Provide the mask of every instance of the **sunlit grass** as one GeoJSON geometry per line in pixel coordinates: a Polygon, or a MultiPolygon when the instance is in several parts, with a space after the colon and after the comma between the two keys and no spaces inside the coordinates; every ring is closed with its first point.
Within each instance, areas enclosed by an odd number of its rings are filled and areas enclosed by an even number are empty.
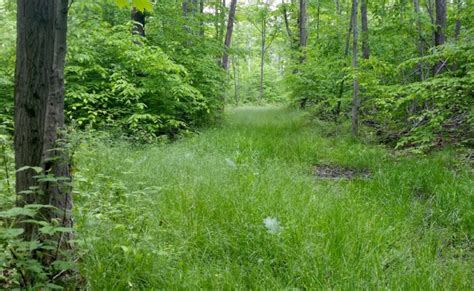
{"type": "Polygon", "coordinates": [[[287,288],[312,289],[433,289],[471,290],[474,264],[472,240],[473,226],[473,172],[455,161],[451,151],[429,156],[397,157],[382,147],[362,144],[337,131],[332,125],[312,122],[302,113],[275,107],[248,108],[230,110],[223,125],[171,144],[148,146],[139,149],[117,141],[112,145],[108,142],[92,141],[82,147],[77,156],[76,201],[79,249],[84,251],[81,269],[92,290],[151,289],[283,289],[287,288]],[[313,165],[322,163],[370,169],[373,177],[369,180],[320,180],[313,176],[313,165]],[[263,219],[276,218],[282,228],[274,232],[268,231],[263,219]]]}

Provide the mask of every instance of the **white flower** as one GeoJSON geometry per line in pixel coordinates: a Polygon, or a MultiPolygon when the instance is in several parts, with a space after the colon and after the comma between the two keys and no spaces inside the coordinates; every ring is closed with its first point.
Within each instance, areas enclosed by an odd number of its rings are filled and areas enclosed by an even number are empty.
{"type": "Polygon", "coordinates": [[[229,158],[226,158],[225,160],[228,165],[233,168],[236,168],[236,165],[234,161],[229,158]]]}
{"type": "Polygon", "coordinates": [[[283,227],[282,227],[277,219],[277,218],[270,217],[266,217],[263,221],[264,224],[267,229],[268,232],[272,234],[276,234],[282,231],[283,229],[283,227]]]}

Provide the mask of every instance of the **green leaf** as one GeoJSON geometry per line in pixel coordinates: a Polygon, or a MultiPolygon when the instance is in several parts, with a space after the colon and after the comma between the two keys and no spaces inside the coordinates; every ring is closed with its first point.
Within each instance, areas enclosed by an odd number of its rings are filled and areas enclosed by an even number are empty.
{"type": "Polygon", "coordinates": [[[7,218],[9,218],[19,216],[26,216],[33,217],[36,213],[33,209],[29,209],[23,208],[16,207],[9,209],[10,210],[0,212],[0,217],[7,218]]]}
{"type": "Polygon", "coordinates": [[[127,0],[115,0],[116,4],[121,8],[127,7],[129,3],[128,2],[127,0]]]}
{"type": "Polygon", "coordinates": [[[146,11],[151,11],[153,10],[153,6],[150,0],[132,0],[132,6],[136,8],[138,10],[143,11],[148,10],[146,11]]]}
{"type": "Polygon", "coordinates": [[[14,238],[20,235],[24,232],[24,229],[20,228],[9,228],[11,229],[2,230],[4,231],[0,232],[1,235],[0,236],[4,238],[9,239],[14,238]]]}

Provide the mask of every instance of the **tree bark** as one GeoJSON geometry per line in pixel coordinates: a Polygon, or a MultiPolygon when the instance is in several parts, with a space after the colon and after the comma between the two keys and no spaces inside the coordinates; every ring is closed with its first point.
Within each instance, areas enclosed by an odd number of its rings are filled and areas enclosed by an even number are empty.
{"type": "MultiPolygon", "coordinates": [[[[424,42],[422,32],[421,14],[419,0],[413,0],[414,8],[417,19],[416,20],[416,24],[418,36],[418,46],[417,44],[418,51],[418,55],[421,59],[424,55],[424,42]]],[[[419,79],[422,81],[425,79],[424,74],[424,65],[422,61],[419,61],[417,65],[417,70],[419,75],[419,79]]]]}
{"type": "Polygon", "coordinates": [[[352,55],[352,64],[354,72],[353,81],[353,88],[352,111],[352,136],[358,136],[359,112],[360,101],[359,96],[359,83],[357,73],[358,75],[358,25],[357,20],[358,0],[353,0],[352,23],[353,38],[352,55]]]}
{"type": "Polygon", "coordinates": [[[299,32],[299,44],[301,56],[300,58],[300,62],[303,63],[305,59],[305,49],[307,45],[307,41],[308,37],[307,32],[307,5],[306,0],[300,0],[299,3],[299,16],[298,20],[299,32]]]}
{"type": "Polygon", "coordinates": [[[227,71],[228,70],[229,62],[229,57],[228,52],[230,48],[231,44],[232,36],[236,10],[237,0],[231,0],[231,2],[228,19],[227,25],[227,29],[225,38],[224,47],[224,51],[222,63],[222,67],[227,71]]]}
{"type": "MultiPolygon", "coordinates": [[[[15,86],[15,136],[14,141],[16,170],[26,166],[35,167],[40,167],[44,173],[62,179],[54,182],[39,182],[33,177],[37,174],[31,169],[16,172],[16,190],[18,197],[17,205],[21,207],[27,204],[41,204],[52,205],[54,209],[43,209],[42,218],[48,221],[58,220],[62,226],[72,227],[71,211],[72,207],[72,196],[70,186],[69,164],[65,154],[61,147],[61,130],[64,126],[64,66],[66,50],[66,43],[68,0],[47,1],[41,0],[17,0],[17,36],[15,86]],[[39,187],[43,194],[23,194],[32,187],[39,187]]],[[[31,240],[38,236],[37,227],[28,223],[25,227],[25,239],[31,240]]],[[[67,247],[72,234],[65,234],[58,240],[59,248],[67,247]]],[[[53,254],[45,254],[44,263],[49,264],[55,259],[53,254]]]]}
{"type": "Polygon", "coordinates": [[[133,34],[136,34],[141,36],[145,36],[145,23],[146,25],[145,11],[140,11],[135,8],[137,7],[133,7],[131,13],[131,18],[133,22],[134,20],[133,29],[133,34]]]}
{"type": "MultiPolygon", "coordinates": [[[[340,85],[338,96],[337,100],[338,99],[335,111],[335,120],[336,124],[338,122],[338,118],[340,114],[341,108],[341,101],[344,91],[345,80],[344,75],[340,85]]],[[[349,22],[349,28],[346,37],[344,51],[344,59],[346,59],[349,54],[350,42],[350,38],[352,31],[353,22],[353,18],[352,14],[354,10],[352,6],[351,18],[349,22]]],[[[344,62],[344,67],[348,65],[344,62]]],[[[351,4],[354,5],[354,3],[351,4]]]]}
{"type": "Polygon", "coordinates": [[[365,59],[369,59],[370,54],[369,41],[368,21],[367,14],[367,0],[361,0],[361,18],[362,38],[362,57],[365,59]]]}
{"type": "Polygon", "coordinates": [[[288,17],[288,13],[286,4],[285,4],[284,0],[282,0],[283,10],[283,14],[286,31],[290,41],[290,46],[294,48],[294,44],[296,41],[293,35],[290,25],[288,17]]]}
{"type": "Polygon", "coordinates": [[[320,0],[318,0],[317,5],[317,26],[316,30],[317,28],[316,39],[316,43],[319,43],[320,29],[320,11],[321,5],[320,0]]]}
{"type": "Polygon", "coordinates": [[[457,8],[455,26],[455,41],[459,41],[461,28],[461,18],[462,2],[461,0],[457,0],[457,8]]]}
{"type": "Polygon", "coordinates": [[[263,101],[264,89],[264,61],[266,48],[266,21],[264,20],[262,21],[261,40],[261,51],[260,70],[260,77],[259,96],[259,101],[263,101]]]}
{"type": "MultiPolygon", "coordinates": [[[[436,19],[435,42],[435,46],[439,46],[445,44],[446,21],[447,10],[446,9],[446,0],[435,0],[436,10],[436,19]]],[[[446,65],[446,61],[441,60],[435,65],[434,70],[434,76],[441,72],[446,65]]]]}

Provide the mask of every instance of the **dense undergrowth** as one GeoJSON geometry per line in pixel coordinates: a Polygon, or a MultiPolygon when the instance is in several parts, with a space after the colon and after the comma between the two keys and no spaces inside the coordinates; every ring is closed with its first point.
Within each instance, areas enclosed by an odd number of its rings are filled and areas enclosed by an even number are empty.
{"type": "Polygon", "coordinates": [[[242,108],[230,111],[224,124],[173,144],[136,147],[120,141],[94,138],[83,144],[76,156],[75,182],[77,239],[81,271],[91,289],[98,290],[137,288],[193,289],[248,288],[278,289],[285,288],[381,289],[468,290],[472,287],[474,215],[473,208],[474,198],[472,169],[450,149],[422,157],[399,155],[379,146],[364,144],[351,139],[344,128],[309,121],[305,114],[284,109],[268,108],[242,108]],[[373,177],[367,180],[321,180],[314,177],[313,168],[318,163],[369,169],[373,177]],[[269,217],[276,218],[281,227],[276,233],[269,232],[262,221],[269,217]]]}

